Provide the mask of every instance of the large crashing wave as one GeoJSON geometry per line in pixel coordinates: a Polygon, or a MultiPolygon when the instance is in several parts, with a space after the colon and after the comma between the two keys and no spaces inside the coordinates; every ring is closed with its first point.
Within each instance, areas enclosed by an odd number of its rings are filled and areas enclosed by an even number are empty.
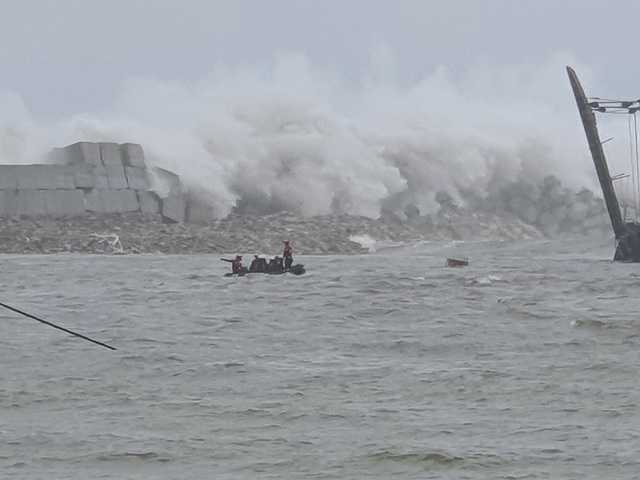
{"type": "Polygon", "coordinates": [[[0,92],[0,154],[2,163],[39,163],[51,149],[79,141],[137,142],[143,145],[149,163],[177,172],[192,193],[214,205],[218,217],[234,211],[260,213],[287,211],[305,215],[345,213],[376,217],[384,210],[400,210],[409,203],[428,213],[436,208],[435,193],[445,191],[459,204],[486,196],[505,185],[522,180],[538,182],[551,173],[571,188],[598,188],[565,72],[566,59],[555,58],[543,67],[474,70],[456,77],[442,67],[413,85],[398,85],[383,64],[374,64],[359,87],[353,89],[340,82],[337,76],[315,68],[304,56],[279,57],[269,69],[218,69],[211,78],[192,84],[136,79],[127,81],[113,107],[99,114],[80,115],[51,124],[37,124],[17,96],[0,92]]]}

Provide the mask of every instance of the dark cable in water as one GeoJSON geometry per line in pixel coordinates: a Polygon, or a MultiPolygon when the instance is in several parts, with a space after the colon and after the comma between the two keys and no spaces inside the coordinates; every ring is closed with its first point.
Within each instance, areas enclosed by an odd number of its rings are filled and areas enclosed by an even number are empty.
{"type": "Polygon", "coordinates": [[[8,309],[12,311],[33,319],[57,329],[86,340],[111,350],[116,350],[116,348],[107,344],[101,342],[65,328],[54,324],[51,322],[47,321],[25,312],[0,302],[0,306],[8,309]]]}

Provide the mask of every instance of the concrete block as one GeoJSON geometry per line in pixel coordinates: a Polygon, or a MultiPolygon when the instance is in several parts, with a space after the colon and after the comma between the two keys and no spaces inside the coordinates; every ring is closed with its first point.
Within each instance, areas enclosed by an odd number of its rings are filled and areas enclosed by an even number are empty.
{"type": "Polygon", "coordinates": [[[107,172],[104,166],[93,167],[93,173],[95,184],[94,188],[102,190],[106,190],[110,189],[110,186],[107,172]]]}
{"type": "Polygon", "coordinates": [[[115,190],[127,189],[128,187],[127,179],[123,165],[117,165],[113,164],[104,166],[107,176],[107,178],[110,189],[115,190]]]}
{"type": "Polygon", "coordinates": [[[78,215],[85,212],[85,207],[84,198],[82,190],[46,190],[44,193],[46,209],[49,215],[78,215]]]}
{"type": "Polygon", "coordinates": [[[128,185],[128,188],[132,190],[147,190],[149,187],[149,183],[147,177],[147,173],[146,169],[137,167],[125,166],[125,172],[128,185]]]}
{"type": "Polygon", "coordinates": [[[17,215],[35,216],[46,215],[47,213],[44,190],[17,190],[17,215]]]}
{"type": "Polygon", "coordinates": [[[213,207],[198,201],[193,200],[189,200],[186,205],[186,221],[189,223],[208,223],[212,221],[214,217],[213,207]]]}
{"type": "Polygon", "coordinates": [[[186,215],[186,199],[182,196],[169,196],[171,197],[162,198],[160,204],[160,210],[163,218],[172,222],[184,223],[186,215]]]}
{"type": "Polygon", "coordinates": [[[125,212],[135,212],[140,210],[140,208],[136,193],[135,191],[131,190],[120,190],[116,192],[120,203],[120,211],[125,212]]]}
{"type": "Polygon", "coordinates": [[[0,165],[0,189],[7,190],[13,190],[17,189],[17,179],[19,174],[19,170],[17,165],[0,165]]]}
{"type": "Polygon", "coordinates": [[[178,175],[162,168],[154,167],[150,173],[151,189],[158,194],[161,198],[173,196],[179,196],[185,193],[183,189],[178,175]]]}
{"type": "Polygon", "coordinates": [[[100,213],[104,212],[104,208],[102,200],[101,190],[92,190],[88,192],[85,192],[83,196],[84,198],[85,210],[89,212],[93,212],[100,213]]]}
{"type": "Polygon", "coordinates": [[[131,190],[93,190],[84,194],[85,210],[92,212],[105,213],[128,212],[134,212],[140,210],[136,192],[131,190]]]}
{"type": "Polygon", "coordinates": [[[102,162],[99,145],[97,143],[87,142],[79,142],[63,148],[64,153],[59,154],[59,158],[64,159],[64,164],[73,164],[84,163],[97,166],[101,166],[102,162]]]}
{"type": "Polygon", "coordinates": [[[19,166],[15,166],[17,167],[16,174],[16,189],[20,190],[31,189],[37,189],[38,187],[37,168],[29,169],[30,168],[25,169],[23,164],[19,166]]]}
{"type": "Polygon", "coordinates": [[[18,214],[18,203],[17,190],[0,190],[2,193],[2,206],[1,211],[3,216],[8,217],[12,217],[18,214]]]}
{"type": "Polygon", "coordinates": [[[146,168],[144,153],[141,145],[132,143],[125,143],[120,145],[120,148],[124,164],[131,167],[146,168]]]}
{"type": "MultiPolygon", "coordinates": [[[[83,164],[79,164],[74,166],[74,173],[76,188],[83,189],[87,189],[96,188],[96,177],[94,173],[94,169],[89,165],[83,164]]],[[[108,181],[107,184],[108,187],[108,181]]]]}
{"type": "MultiPolygon", "coordinates": [[[[53,165],[49,166],[44,164],[45,169],[42,169],[41,170],[41,174],[46,174],[46,168],[48,168],[51,169],[51,176],[55,178],[54,184],[56,189],[65,190],[75,190],[76,188],[75,177],[73,169],[69,167],[53,165]]],[[[42,183],[47,185],[47,182],[42,183]]]]}
{"type": "Polygon", "coordinates": [[[72,170],[66,166],[62,165],[52,165],[40,164],[38,165],[21,165],[17,166],[16,188],[20,190],[43,189],[47,190],[66,189],[76,189],[75,176],[72,170]]]}
{"type": "Polygon", "coordinates": [[[112,143],[102,142],[99,146],[103,166],[123,166],[123,161],[120,146],[116,143],[112,143]]]}
{"type": "Polygon", "coordinates": [[[141,212],[145,213],[154,214],[159,214],[160,210],[160,200],[156,194],[152,192],[146,191],[138,191],[137,194],[138,200],[140,207],[141,212]]]}

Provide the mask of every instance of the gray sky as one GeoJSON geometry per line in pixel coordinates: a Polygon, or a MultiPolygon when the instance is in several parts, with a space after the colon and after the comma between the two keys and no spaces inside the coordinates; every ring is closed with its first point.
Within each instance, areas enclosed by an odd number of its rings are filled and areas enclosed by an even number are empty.
{"type": "Polygon", "coordinates": [[[314,66],[335,72],[343,82],[357,86],[367,71],[372,46],[384,42],[395,52],[400,85],[409,85],[433,73],[438,66],[447,66],[454,78],[478,67],[489,68],[544,64],[555,55],[564,55],[588,66],[602,91],[587,93],[613,97],[640,98],[640,35],[639,31],[640,1],[636,0],[201,0],[0,0],[2,24],[0,31],[0,92],[18,95],[36,120],[53,120],[79,113],[100,111],[114,102],[127,78],[143,77],[166,81],[198,82],[211,76],[220,63],[229,67],[269,65],[279,53],[300,53],[306,55],[314,66]]]}

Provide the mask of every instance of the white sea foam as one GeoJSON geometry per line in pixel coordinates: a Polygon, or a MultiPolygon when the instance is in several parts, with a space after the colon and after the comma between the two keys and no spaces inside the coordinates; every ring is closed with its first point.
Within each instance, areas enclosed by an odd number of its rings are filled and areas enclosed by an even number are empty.
{"type": "Polygon", "coordinates": [[[360,235],[354,235],[348,238],[351,241],[359,244],[369,252],[375,252],[376,248],[376,240],[369,235],[365,234],[360,235]]]}
{"type": "MultiPolygon", "coordinates": [[[[456,78],[444,66],[439,67],[415,84],[404,86],[394,83],[392,51],[372,54],[372,64],[359,89],[348,88],[332,75],[319,70],[303,55],[279,56],[270,68],[218,69],[209,78],[196,83],[165,82],[139,78],[126,81],[117,102],[107,111],[78,115],[47,125],[32,119],[21,98],[10,92],[0,92],[0,161],[4,163],[33,163],[42,161],[51,149],[78,141],[136,142],[143,145],[149,163],[177,172],[190,190],[214,204],[218,215],[224,216],[237,206],[260,214],[286,210],[306,215],[340,213],[377,217],[382,208],[400,208],[410,202],[426,213],[436,209],[435,192],[443,190],[462,203],[461,190],[472,190],[480,197],[503,184],[519,179],[536,180],[555,173],[567,186],[598,188],[564,69],[573,60],[556,56],[545,65],[471,70],[456,78]]],[[[589,69],[583,68],[587,81],[589,69]]]]}

